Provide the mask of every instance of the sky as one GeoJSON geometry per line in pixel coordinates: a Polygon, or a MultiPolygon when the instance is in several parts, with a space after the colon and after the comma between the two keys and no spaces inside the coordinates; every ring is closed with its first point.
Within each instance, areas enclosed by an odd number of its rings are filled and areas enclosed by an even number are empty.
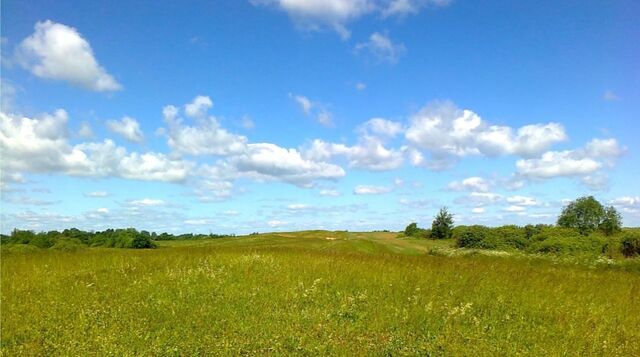
{"type": "Polygon", "coordinates": [[[318,229],[341,230],[400,230],[413,221],[427,228],[440,207],[447,206],[457,224],[488,225],[554,223],[564,204],[587,194],[618,209],[626,226],[640,226],[640,21],[639,1],[304,0],[196,1],[6,1],[1,2],[1,150],[1,232],[6,233],[16,228],[40,231],[75,227],[87,230],[128,227],[159,232],[236,233],[318,229]]]}

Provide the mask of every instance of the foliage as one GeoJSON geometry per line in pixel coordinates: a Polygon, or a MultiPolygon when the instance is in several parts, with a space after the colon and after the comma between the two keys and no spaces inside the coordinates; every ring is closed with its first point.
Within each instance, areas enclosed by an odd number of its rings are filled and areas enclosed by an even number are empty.
{"type": "Polygon", "coordinates": [[[108,229],[103,231],[91,232],[83,231],[76,228],[62,230],[62,232],[54,231],[36,233],[32,231],[14,229],[10,235],[2,235],[0,238],[2,244],[25,244],[41,248],[49,248],[59,250],[75,250],[82,247],[109,247],[143,249],[156,247],[155,241],[162,240],[189,240],[231,237],[235,235],[203,234],[187,234],[175,235],[167,233],[158,234],[154,232],[151,233],[145,230],[139,231],[133,228],[123,229],[108,229]]]}
{"type": "Polygon", "coordinates": [[[415,223],[410,223],[405,229],[403,234],[407,237],[413,237],[428,238],[430,235],[430,230],[425,229],[417,227],[417,223],[413,222],[415,223]]]}
{"type": "Polygon", "coordinates": [[[587,196],[576,199],[564,207],[557,221],[558,226],[566,228],[575,228],[583,235],[587,235],[597,229],[601,229],[605,234],[610,235],[620,230],[622,224],[621,217],[614,207],[605,208],[592,196],[587,196]]]}
{"type": "Polygon", "coordinates": [[[623,256],[629,257],[640,256],[640,232],[625,232],[621,240],[621,245],[622,245],[621,249],[623,256]]]}
{"type": "Polygon", "coordinates": [[[446,207],[442,207],[432,222],[431,237],[435,239],[446,239],[451,238],[452,234],[453,222],[453,215],[449,213],[446,207]]]}
{"type": "Polygon", "coordinates": [[[621,231],[622,224],[622,220],[621,216],[614,207],[611,206],[604,209],[604,214],[602,220],[599,225],[600,230],[607,235],[612,235],[616,233],[621,231]]]}

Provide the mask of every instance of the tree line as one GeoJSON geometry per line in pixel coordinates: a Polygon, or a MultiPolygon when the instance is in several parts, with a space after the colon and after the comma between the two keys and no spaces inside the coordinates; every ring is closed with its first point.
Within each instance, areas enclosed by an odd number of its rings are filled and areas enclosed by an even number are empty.
{"type": "Polygon", "coordinates": [[[479,225],[454,227],[453,215],[444,206],[435,216],[430,229],[419,228],[415,222],[408,225],[403,232],[405,237],[416,237],[434,239],[455,239],[457,247],[484,249],[516,249],[534,253],[560,253],[573,254],[587,252],[614,255],[620,253],[627,257],[640,256],[640,229],[623,229],[621,216],[613,206],[605,207],[592,196],[585,196],[572,201],[562,209],[555,225],[531,224],[523,226],[509,225],[498,227],[490,227],[479,225]]]}
{"type": "Polygon", "coordinates": [[[25,244],[34,246],[40,248],[47,248],[70,249],[83,246],[90,247],[101,247],[132,248],[136,249],[153,248],[157,246],[155,241],[164,240],[178,240],[205,239],[229,237],[231,235],[209,234],[194,234],[192,233],[176,235],[168,233],[161,233],[151,232],[144,230],[139,231],[133,228],[121,229],[109,229],[102,231],[85,231],[75,228],[58,231],[55,230],[37,233],[29,230],[24,230],[14,229],[10,235],[0,235],[0,242],[3,244],[25,244]]]}

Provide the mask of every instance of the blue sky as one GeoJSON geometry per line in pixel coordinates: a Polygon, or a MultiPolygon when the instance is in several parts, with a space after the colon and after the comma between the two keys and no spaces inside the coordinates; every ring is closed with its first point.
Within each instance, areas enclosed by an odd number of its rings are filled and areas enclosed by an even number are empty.
{"type": "Polygon", "coordinates": [[[2,1],[2,121],[0,140],[2,147],[2,233],[17,228],[44,230],[77,227],[87,229],[130,227],[159,231],[239,233],[305,229],[398,230],[413,221],[427,227],[440,206],[450,207],[458,224],[501,224],[553,223],[566,201],[588,194],[620,209],[625,225],[640,226],[639,154],[640,74],[640,26],[636,20],[640,5],[633,1],[538,1],[534,2],[441,0],[286,0],[155,2],[9,1],[2,1]]]}

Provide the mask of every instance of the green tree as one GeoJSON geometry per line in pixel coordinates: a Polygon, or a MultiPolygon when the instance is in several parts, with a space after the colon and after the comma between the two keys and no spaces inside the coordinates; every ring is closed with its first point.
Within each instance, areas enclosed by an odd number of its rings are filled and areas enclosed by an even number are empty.
{"type": "Polygon", "coordinates": [[[612,207],[605,208],[592,196],[585,196],[577,199],[564,207],[557,221],[558,226],[568,228],[575,228],[583,235],[587,235],[600,227],[606,234],[611,234],[620,229],[621,223],[620,214],[612,207]]]}
{"type": "Polygon", "coordinates": [[[610,207],[605,208],[603,218],[599,225],[599,229],[606,235],[611,235],[621,231],[622,221],[621,216],[613,206],[608,206],[610,207]]]}
{"type": "Polygon", "coordinates": [[[415,236],[419,231],[418,226],[417,228],[417,223],[413,222],[414,223],[411,223],[405,228],[404,235],[408,237],[415,236]]]}
{"type": "Polygon", "coordinates": [[[453,215],[449,213],[446,207],[442,207],[437,214],[434,219],[432,223],[431,237],[435,239],[446,239],[452,236],[453,219],[453,215]]]}

